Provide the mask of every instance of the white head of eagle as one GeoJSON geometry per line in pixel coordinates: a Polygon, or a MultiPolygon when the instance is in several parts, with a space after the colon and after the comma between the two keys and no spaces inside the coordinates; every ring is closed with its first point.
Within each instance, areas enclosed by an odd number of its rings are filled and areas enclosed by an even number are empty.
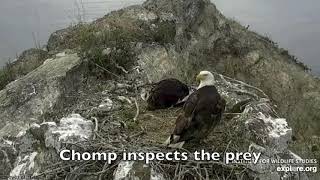
{"type": "Polygon", "coordinates": [[[205,86],[211,86],[215,84],[215,80],[213,74],[211,72],[207,71],[202,71],[197,75],[196,80],[200,82],[200,83],[197,89],[199,89],[205,86]]]}

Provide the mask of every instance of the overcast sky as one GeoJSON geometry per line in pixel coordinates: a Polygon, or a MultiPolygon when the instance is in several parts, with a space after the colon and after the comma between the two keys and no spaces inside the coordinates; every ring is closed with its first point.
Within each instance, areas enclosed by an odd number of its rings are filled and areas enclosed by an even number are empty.
{"type": "Polygon", "coordinates": [[[312,68],[320,75],[320,10],[320,1],[318,0],[254,0],[215,0],[216,5],[222,12],[226,16],[239,20],[244,25],[250,25],[250,29],[257,31],[261,34],[267,35],[280,44],[280,46],[289,49],[290,53],[296,55],[302,61],[312,68]]]}
{"type": "MultiPolygon", "coordinates": [[[[320,61],[319,57],[320,53],[320,0],[217,0],[213,1],[222,12],[228,17],[233,18],[239,21],[244,25],[250,25],[250,29],[269,36],[283,47],[289,49],[292,54],[294,54],[320,74],[320,61]]],[[[75,22],[78,13],[76,0],[1,0],[0,11],[0,58],[5,59],[13,57],[18,53],[27,48],[34,47],[33,33],[42,46],[47,41],[49,34],[68,25],[72,22],[75,22]]],[[[144,2],[141,0],[83,0],[87,16],[86,19],[93,19],[103,15],[112,10],[118,9],[127,5],[138,4],[144,2]],[[89,3],[91,2],[101,2],[99,3],[89,3]]]]}

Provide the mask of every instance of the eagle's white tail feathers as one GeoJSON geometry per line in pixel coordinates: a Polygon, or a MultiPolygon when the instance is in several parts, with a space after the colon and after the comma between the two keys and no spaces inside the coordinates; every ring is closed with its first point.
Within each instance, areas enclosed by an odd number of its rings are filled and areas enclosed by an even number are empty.
{"type": "Polygon", "coordinates": [[[164,146],[167,146],[168,147],[181,149],[185,143],[184,141],[182,142],[176,143],[174,142],[178,142],[180,138],[180,136],[174,135],[172,136],[171,136],[164,142],[164,146]]]}
{"type": "Polygon", "coordinates": [[[165,146],[169,146],[170,144],[171,137],[170,137],[162,144],[165,146]]]}

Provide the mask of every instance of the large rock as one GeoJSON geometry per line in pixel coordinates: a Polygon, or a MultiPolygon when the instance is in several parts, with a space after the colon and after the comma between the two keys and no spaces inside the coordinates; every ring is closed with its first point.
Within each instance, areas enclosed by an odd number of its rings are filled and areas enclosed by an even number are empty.
{"type": "Polygon", "coordinates": [[[80,58],[75,54],[68,54],[63,57],[58,57],[54,59],[48,59],[39,67],[25,76],[7,85],[7,86],[4,90],[0,91],[0,130],[0,137],[7,136],[17,136],[20,131],[27,128],[30,123],[37,122],[41,122],[45,120],[44,117],[53,112],[58,112],[62,110],[66,104],[72,103],[72,95],[80,85],[82,78],[83,67],[81,64],[80,58]]]}
{"type": "Polygon", "coordinates": [[[313,144],[310,144],[313,136],[320,136],[320,125],[318,120],[320,116],[320,79],[310,74],[309,69],[286,51],[269,39],[249,30],[235,21],[228,19],[220,13],[215,6],[208,0],[175,0],[171,1],[153,0],[149,0],[143,4],[144,8],[157,15],[160,20],[162,19],[162,14],[171,14],[171,18],[175,21],[176,36],[173,44],[164,46],[158,45],[147,45],[139,46],[138,49],[142,47],[138,63],[145,63],[148,65],[146,76],[152,77],[151,82],[158,76],[158,72],[167,67],[166,75],[161,77],[175,77],[189,83],[193,82],[191,76],[202,70],[216,71],[220,73],[245,82],[264,90],[272,102],[277,105],[276,109],[281,117],[285,117],[292,128],[294,136],[297,141],[290,146],[305,157],[320,157],[315,153],[311,153],[313,144]],[[158,64],[152,62],[156,59],[161,59],[158,64]]]}
{"type": "Polygon", "coordinates": [[[44,50],[31,48],[31,49],[26,50],[13,62],[9,63],[1,70],[0,85],[0,90],[1,90],[9,83],[25,75],[41,65],[48,57],[48,52],[44,50]]]}
{"type": "MultiPolygon", "coordinates": [[[[304,136],[320,135],[320,125],[318,120],[320,116],[320,80],[307,73],[308,69],[294,57],[290,55],[285,50],[278,48],[276,44],[269,39],[247,29],[236,22],[228,19],[223,16],[209,0],[188,0],[184,1],[180,0],[167,1],[157,0],[148,0],[144,5],[145,8],[157,14],[166,13],[171,13],[176,21],[176,28],[177,34],[175,38],[175,48],[179,53],[180,57],[177,59],[182,59],[188,63],[182,64],[178,62],[177,72],[181,69],[186,72],[184,78],[189,80],[190,72],[195,73],[204,68],[210,70],[215,70],[263,89],[278,106],[279,113],[288,119],[290,125],[292,125],[297,136],[299,135],[304,136]]],[[[173,62],[176,56],[171,58],[173,62]]]]}
{"type": "MultiPolygon", "coordinates": [[[[59,123],[51,122],[46,122],[39,124],[33,124],[22,136],[17,138],[14,145],[19,151],[15,158],[7,161],[14,164],[7,167],[11,172],[3,175],[8,176],[11,178],[16,178],[20,177],[33,178],[41,172],[45,166],[51,165],[55,162],[61,161],[58,155],[61,150],[69,143],[81,143],[83,144],[92,138],[93,132],[93,125],[92,121],[85,119],[78,114],[72,114],[68,116],[61,119],[59,123]]],[[[11,146],[14,144],[10,144],[11,146]]]]}

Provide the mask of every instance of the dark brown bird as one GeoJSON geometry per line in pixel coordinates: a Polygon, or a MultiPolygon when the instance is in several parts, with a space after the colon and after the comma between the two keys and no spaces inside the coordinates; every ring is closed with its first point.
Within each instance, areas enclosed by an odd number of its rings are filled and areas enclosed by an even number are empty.
{"type": "Polygon", "coordinates": [[[183,111],[176,120],[175,128],[173,132],[170,137],[166,140],[165,145],[171,147],[178,148],[182,148],[185,142],[192,141],[199,141],[206,137],[220,121],[223,113],[225,109],[226,102],[220,95],[214,85],[214,77],[211,72],[205,71],[201,71],[197,78],[200,82],[198,89],[190,95],[183,107],[183,111]]]}
{"type": "Polygon", "coordinates": [[[176,104],[189,94],[189,89],[187,85],[176,79],[171,78],[169,79],[165,79],[155,84],[155,85],[150,92],[150,94],[147,100],[148,105],[147,108],[149,110],[163,109],[171,107],[175,105],[176,104]]]}

